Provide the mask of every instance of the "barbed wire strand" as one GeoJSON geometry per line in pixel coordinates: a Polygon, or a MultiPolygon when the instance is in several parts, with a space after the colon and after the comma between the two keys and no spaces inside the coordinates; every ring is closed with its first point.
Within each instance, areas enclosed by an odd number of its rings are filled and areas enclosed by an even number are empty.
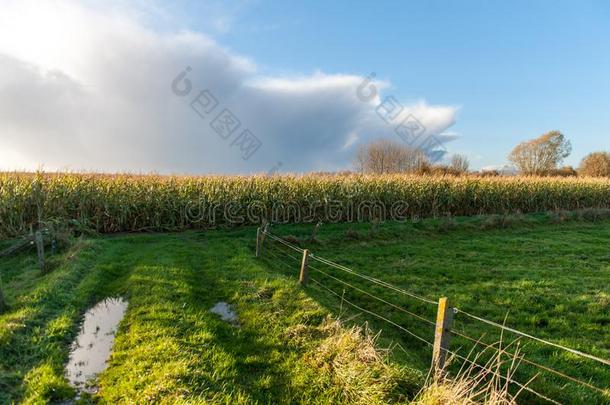
{"type": "Polygon", "coordinates": [[[283,239],[272,234],[266,231],[263,231],[264,234],[268,236],[272,239],[302,254],[304,250],[300,248],[289,243],[283,239]]]}
{"type": "Polygon", "coordinates": [[[394,291],[418,300],[437,306],[437,302],[418,295],[400,288],[392,285],[384,281],[357,272],[351,269],[336,263],[313,254],[310,254],[310,257],[320,262],[348,273],[371,282],[385,287],[394,291]]]}
{"type": "Polygon", "coordinates": [[[441,351],[442,350],[462,360],[471,364],[476,367],[486,371],[491,374],[499,377],[505,380],[510,384],[511,383],[519,387],[520,389],[525,390],[547,401],[556,405],[562,405],[562,404],[536,391],[517,381],[502,375],[491,370],[457,353],[441,347],[441,351]]]}
{"type": "MultiPolygon", "coordinates": [[[[339,298],[344,302],[353,307],[376,317],[392,325],[414,337],[430,346],[433,346],[433,344],[398,324],[380,315],[365,309],[353,303],[346,299],[341,295],[326,287],[321,283],[310,277],[310,280],[322,288],[339,298]]],[[[497,376],[519,387],[520,389],[525,390],[547,401],[556,405],[562,405],[562,404],[541,394],[534,390],[514,380],[510,379],[487,368],[467,358],[449,350],[441,348],[443,350],[466,362],[487,372],[497,376]]]]}
{"type": "Polygon", "coordinates": [[[461,313],[471,318],[487,324],[529,339],[551,346],[564,350],[573,354],[593,360],[606,365],[610,365],[610,360],[603,359],[565,346],[542,339],[520,331],[477,316],[457,308],[453,308],[457,313],[461,313]]]}
{"type": "MultiPolygon", "coordinates": [[[[606,365],[610,365],[610,360],[604,359],[587,353],[545,340],[506,326],[469,313],[458,308],[453,308],[456,312],[461,313],[471,318],[487,324],[532,340],[564,350],[576,355],[590,359],[606,365]]],[[[310,253],[312,258],[328,265],[344,271],[377,284],[384,286],[395,291],[432,304],[437,305],[437,303],[424,297],[418,295],[404,290],[378,279],[358,273],[351,269],[310,253]]],[[[298,251],[302,251],[286,242],[281,240],[282,243],[298,251]]],[[[273,237],[279,240],[280,239],[274,236],[273,237]]]]}
{"type": "Polygon", "coordinates": [[[275,260],[275,265],[293,272],[296,273],[298,272],[298,269],[293,265],[285,261],[281,260],[281,258],[275,254],[274,253],[270,253],[271,256],[273,256],[272,259],[275,260]]]}
{"type": "MultiPolygon", "coordinates": [[[[544,344],[593,360],[606,365],[610,365],[610,361],[590,354],[539,338],[512,328],[497,323],[475,315],[457,308],[453,308],[456,313],[461,313],[471,318],[489,325],[544,344]]],[[[436,302],[394,286],[388,283],[370,276],[364,275],[344,266],[310,253],[310,257],[322,263],[408,296],[437,306],[436,302]]],[[[351,306],[387,322],[432,347],[431,343],[398,324],[380,315],[359,306],[351,302],[314,279],[310,278],[312,282],[336,296],[351,306]]],[[[519,356],[519,360],[538,368],[604,394],[606,392],[602,389],[553,369],[519,356]]],[[[311,268],[345,285],[419,319],[435,325],[427,319],[369,293],[310,265],[311,268]]],[[[303,254],[304,250],[291,244],[284,240],[266,231],[262,231],[268,236],[295,251],[303,254]]],[[[561,404],[515,381],[509,381],[523,389],[536,395],[543,399],[555,404],[561,404]]],[[[488,348],[494,347],[454,330],[450,332],[488,348]]],[[[459,358],[487,371],[492,372],[456,353],[443,349],[459,358]]],[[[301,260],[287,253],[283,253],[296,260],[301,260]]],[[[505,380],[506,376],[498,375],[505,380]]]]}
{"type": "Polygon", "coordinates": [[[342,301],[355,308],[361,311],[365,312],[378,318],[394,326],[415,338],[430,346],[434,345],[430,342],[429,342],[423,338],[404,327],[378,314],[361,307],[357,305],[346,299],[339,294],[332,290],[326,287],[321,283],[314,279],[310,277],[309,280],[313,282],[322,288],[326,290],[342,300],[342,301]]]}
{"type": "MultiPolygon", "coordinates": [[[[400,293],[436,306],[437,302],[402,289],[392,285],[386,282],[373,277],[361,274],[351,269],[329,260],[310,253],[309,256],[314,259],[330,266],[349,273],[356,276],[393,290],[400,293]]],[[[302,253],[304,250],[293,245],[267,231],[263,231],[264,234],[294,250],[302,253]]]]}
{"type": "Polygon", "coordinates": [[[392,307],[407,314],[412,316],[430,325],[435,326],[435,322],[431,321],[426,318],[412,312],[395,304],[392,303],[374,295],[351,284],[333,276],[315,267],[310,264],[309,268],[322,274],[340,283],[364,294],[375,299],[392,307]]]}
{"type": "Polygon", "coordinates": [[[283,265],[288,268],[292,268],[298,271],[299,269],[296,264],[291,264],[287,262],[280,257],[278,253],[274,253],[273,251],[269,250],[267,250],[267,254],[268,253],[281,263],[283,265]]]}
{"type": "Polygon", "coordinates": [[[299,263],[301,262],[302,258],[302,256],[300,257],[295,256],[292,254],[286,251],[282,251],[278,246],[278,251],[279,251],[283,252],[281,253],[289,257],[294,260],[295,260],[299,263]]]}
{"type": "MultiPolygon", "coordinates": [[[[578,379],[551,368],[530,360],[526,358],[522,355],[520,356],[514,353],[504,350],[504,352],[510,355],[514,356],[521,361],[527,364],[531,365],[540,369],[564,378],[594,390],[603,394],[605,394],[604,390],[591,384],[578,379]]],[[[494,346],[486,343],[478,339],[473,338],[458,331],[451,329],[450,331],[451,333],[475,343],[483,346],[488,349],[497,350],[494,346]]]]}
{"type": "Polygon", "coordinates": [[[267,244],[267,248],[262,247],[261,252],[263,255],[265,251],[269,251],[276,246],[276,250],[286,256],[300,263],[302,259],[302,257],[298,257],[293,255],[288,252],[281,249],[280,246],[272,244],[267,244]]]}

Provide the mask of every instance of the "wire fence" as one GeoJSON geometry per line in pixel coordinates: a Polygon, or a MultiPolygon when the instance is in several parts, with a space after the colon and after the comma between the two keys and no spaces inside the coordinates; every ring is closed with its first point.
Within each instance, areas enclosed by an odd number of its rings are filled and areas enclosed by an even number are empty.
{"type": "MultiPolygon", "coordinates": [[[[547,403],[562,404],[548,394],[533,389],[533,382],[544,374],[560,380],[556,392],[569,389],[569,382],[598,395],[601,401],[610,401],[610,391],[608,386],[600,386],[590,378],[586,381],[550,366],[533,360],[522,353],[525,346],[521,345],[521,340],[527,340],[538,346],[570,354],[581,360],[591,362],[602,368],[604,373],[610,373],[610,360],[547,340],[468,312],[454,306],[450,307],[450,326],[440,318],[439,304],[445,297],[437,301],[360,272],[310,252],[281,237],[270,232],[266,229],[259,229],[257,237],[257,255],[262,255],[264,240],[268,237],[273,243],[265,243],[264,254],[272,257],[274,262],[300,277],[302,284],[310,282],[322,291],[337,299],[341,306],[345,305],[360,313],[364,313],[406,335],[433,351],[433,366],[435,349],[449,356],[452,361],[461,361],[462,365],[467,364],[516,387],[519,392],[524,391],[547,403]],[[463,322],[473,322],[496,330],[501,339],[495,343],[486,342],[484,335],[476,338],[453,325],[453,317],[463,322]],[[516,364],[529,366],[535,372],[534,376],[526,378],[525,382],[517,381],[517,376],[508,370],[516,364]],[[507,358],[506,367],[493,370],[484,362],[494,353],[507,358]],[[512,343],[501,347],[505,334],[512,334],[518,338],[512,343]],[[467,341],[470,345],[470,353],[467,357],[458,352],[466,346],[467,341]],[[414,322],[393,319],[393,314],[399,314],[414,322]],[[391,292],[393,298],[380,296],[382,291],[391,292]],[[452,337],[451,348],[441,342],[448,342],[447,335],[452,337]],[[472,358],[471,354],[479,347],[483,349],[472,358]],[[397,298],[408,300],[409,304],[396,302],[397,298]],[[485,350],[489,351],[487,356],[482,354],[485,350]],[[431,311],[437,311],[436,318],[431,311]],[[343,288],[340,293],[336,287],[343,288]]],[[[545,389],[549,381],[545,380],[545,389]]]]}

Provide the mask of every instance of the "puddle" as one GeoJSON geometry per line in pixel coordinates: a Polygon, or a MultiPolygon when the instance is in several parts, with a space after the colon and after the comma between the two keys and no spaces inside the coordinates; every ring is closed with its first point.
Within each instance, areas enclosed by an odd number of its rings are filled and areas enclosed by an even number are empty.
{"type": "Polygon", "coordinates": [[[121,298],[109,298],[100,302],[86,312],[84,321],[78,336],[72,346],[69,361],[66,367],[66,376],[72,386],[80,392],[95,393],[98,387],[87,385],[96,375],[105,369],[112,347],[116,330],[125,313],[127,306],[127,302],[121,298]]]}
{"type": "Polygon", "coordinates": [[[223,321],[230,322],[237,322],[237,314],[234,312],[229,304],[223,301],[216,303],[214,307],[209,311],[216,314],[220,316],[223,321]]]}

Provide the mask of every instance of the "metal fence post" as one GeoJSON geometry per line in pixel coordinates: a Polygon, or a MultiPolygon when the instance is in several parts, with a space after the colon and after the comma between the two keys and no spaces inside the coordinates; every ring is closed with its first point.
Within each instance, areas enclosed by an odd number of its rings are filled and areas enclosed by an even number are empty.
{"type": "Polygon", "coordinates": [[[299,279],[300,283],[302,286],[306,286],[308,281],[308,268],[309,252],[306,248],[303,252],[303,254],[301,266],[299,279]]]}
{"type": "Polygon", "coordinates": [[[432,364],[435,372],[435,376],[441,376],[443,375],[448,353],[451,336],[450,330],[451,330],[453,319],[453,310],[449,304],[449,300],[445,297],[439,298],[435,332],[435,338],[433,348],[433,357],[432,364]]]}

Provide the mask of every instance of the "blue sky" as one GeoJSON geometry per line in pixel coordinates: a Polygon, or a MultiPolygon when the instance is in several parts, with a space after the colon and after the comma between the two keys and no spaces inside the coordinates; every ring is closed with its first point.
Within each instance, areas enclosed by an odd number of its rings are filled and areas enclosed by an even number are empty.
{"type": "MultiPolygon", "coordinates": [[[[330,73],[350,73],[364,75],[374,72],[392,82],[391,93],[404,100],[424,99],[431,103],[460,106],[457,123],[450,129],[460,134],[460,139],[447,145],[450,151],[466,152],[476,166],[501,164],[515,143],[554,129],[560,129],[573,143],[574,151],[567,163],[577,165],[581,157],[591,150],[610,150],[610,3],[603,1],[392,1],[382,2],[346,1],[261,1],[230,6],[234,19],[226,32],[210,30],[219,41],[240,53],[251,56],[267,71],[274,74],[309,72],[320,70],[330,73]]],[[[198,8],[193,6],[189,24],[194,29],[207,26],[197,20],[198,8]]]]}
{"type": "Polygon", "coordinates": [[[506,156],[517,143],[557,128],[573,142],[573,155],[565,162],[575,166],[589,152],[610,148],[610,3],[599,1],[280,1],[258,0],[227,1],[95,0],[5,0],[0,9],[0,169],[24,169],[126,171],[173,173],[264,173],[279,165],[283,171],[335,170],[350,169],[355,147],[376,137],[395,137],[394,129],[375,116],[375,104],[391,94],[424,124],[428,133],[446,140],[457,134],[458,138],[445,144],[449,153],[466,153],[475,169],[506,164],[506,156]],[[221,106],[235,113],[241,123],[240,131],[248,128],[263,144],[252,158],[245,158],[235,139],[219,137],[188,105],[199,89],[211,89],[221,106]],[[355,99],[355,89],[372,71],[377,75],[380,97],[367,105],[355,99]],[[170,83],[188,65],[194,92],[184,99],[170,92],[170,83]]]}

